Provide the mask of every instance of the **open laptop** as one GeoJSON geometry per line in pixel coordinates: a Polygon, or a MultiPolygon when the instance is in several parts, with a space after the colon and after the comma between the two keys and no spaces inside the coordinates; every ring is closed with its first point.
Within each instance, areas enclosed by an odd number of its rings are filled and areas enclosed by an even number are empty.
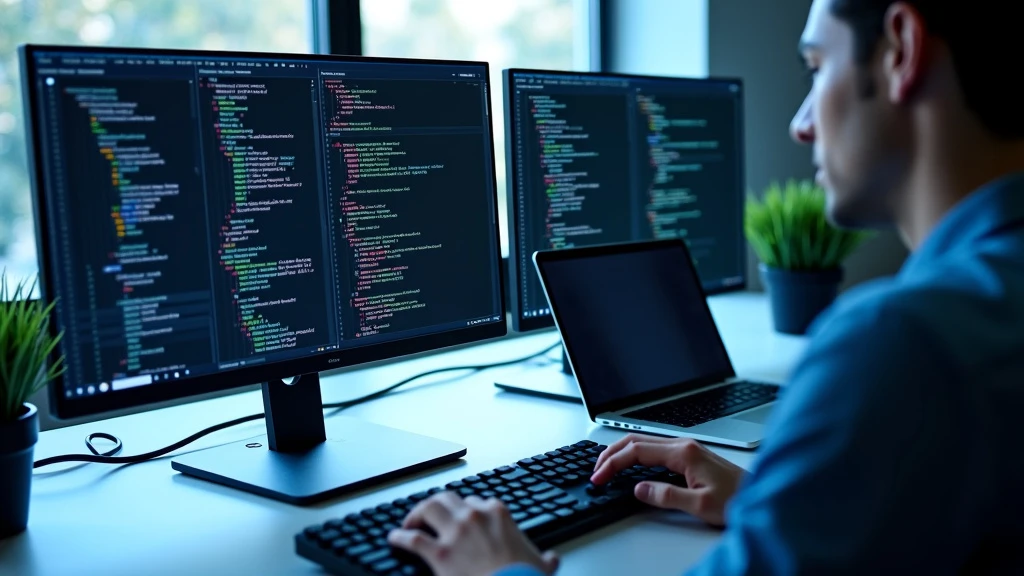
{"type": "Polygon", "coordinates": [[[764,424],[779,389],[777,385],[738,379],[712,316],[688,248],[682,240],[663,240],[536,252],[533,259],[591,421],[611,427],[694,439],[743,448],[755,448],[762,440],[764,424]]]}

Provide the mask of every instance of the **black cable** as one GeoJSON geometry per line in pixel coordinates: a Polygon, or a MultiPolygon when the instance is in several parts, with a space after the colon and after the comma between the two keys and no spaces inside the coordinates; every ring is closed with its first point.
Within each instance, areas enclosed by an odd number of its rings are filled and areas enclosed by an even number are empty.
{"type": "MultiPolygon", "coordinates": [[[[86,445],[93,454],[69,454],[50,457],[35,461],[32,468],[39,468],[59,463],[78,462],[113,464],[136,464],[168,454],[212,433],[234,426],[264,418],[265,414],[261,413],[242,417],[211,426],[173,444],[153,451],[133,456],[113,456],[122,449],[122,441],[114,435],[100,432],[92,433],[86,437],[86,445]],[[101,455],[92,443],[92,438],[102,438],[116,443],[114,447],[101,455]]],[[[518,364],[548,353],[562,344],[559,342],[539,352],[523,358],[488,364],[456,366],[432,370],[417,374],[375,392],[346,401],[324,404],[323,409],[336,409],[331,415],[346,409],[379,398],[400,387],[427,376],[454,371],[471,370],[475,372],[487,369],[518,364]]]]}
{"type": "Polygon", "coordinates": [[[123,446],[121,440],[113,435],[101,432],[96,432],[88,435],[85,440],[87,447],[94,455],[105,456],[113,456],[120,452],[123,446]],[[99,438],[108,440],[115,443],[114,447],[102,453],[94,446],[93,442],[94,438],[99,438]]]}
{"type": "Polygon", "coordinates": [[[546,354],[560,346],[561,341],[544,350],[526,357],[496,363],[450,367],[432,370],[418,374],[382,389],[358,398],[351,400],[325,404],[322,406],[326,409],[336,409],[332,415],[338,411],[381,397],[396,389],[421,378],[437,374],[454,371],[470,370],[474,372],[521,363],[546,354]]]}

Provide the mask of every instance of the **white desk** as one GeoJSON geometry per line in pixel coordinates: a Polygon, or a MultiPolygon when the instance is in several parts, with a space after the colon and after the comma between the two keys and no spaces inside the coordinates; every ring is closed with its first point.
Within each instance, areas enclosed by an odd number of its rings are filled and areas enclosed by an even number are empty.
{"type": "MultiPolygon", "coordinates": [[[[622,433],[592,425],[580,405],[501,392],[492,385],[498,369],[459,379],[432,378],[374,402],[348,410],[346,415],[462,443],[469,453],[460,463],[307,508],[276,502],[172,472],[169,457],[124,468],[93,464],[55,466],[35,472],[29,526],[25,534],[0,542],[0,574],[148,575],[317,574],[320,568],[294,554],[293,537],[301,528],[586,438],[608,444],[622,433]]],[[[681,513],[654,512],[623,521],[557,548],[564,557],[561,574],[678,574],[697,560],[720,535],[681,513]]],[[[101,430],[121,437],[127,455],[160,447],[220,421],[263,410],[258,391],[42,433],[35,458],[82,451],[85,434],[101,430]]],[[[761,294],[744,293],[712,297],[709,301],[739,375],[783,380],[805,344],[803,339],[773,333],[766,301],[761,294]]],[[[542,349],[558,341],[555,331],[545,332],[323,379],[324,402],[352,398],[430,368],[510,359],[542,349]]],[[[260,421],[211,435],[185,450],[193,450],[265,434],[264,422],[260,421]]],[[[716,449],[743,467],[749,464],[752,452],[716,449]]]]}

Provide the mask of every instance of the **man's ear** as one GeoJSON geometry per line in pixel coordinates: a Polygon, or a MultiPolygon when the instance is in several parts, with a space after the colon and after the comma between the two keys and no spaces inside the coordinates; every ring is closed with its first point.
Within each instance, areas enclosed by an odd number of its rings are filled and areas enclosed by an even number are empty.
{"type": "Polygon", "coordinates": [[[885,42],[883,60],[883,75],[888,97],[893,103],[904,103],[921,83],[926,61],[925,55],[927,32],[924,20],[918,10],[905,2],[895,2],[888,9],[883,22],[885,42]]]}

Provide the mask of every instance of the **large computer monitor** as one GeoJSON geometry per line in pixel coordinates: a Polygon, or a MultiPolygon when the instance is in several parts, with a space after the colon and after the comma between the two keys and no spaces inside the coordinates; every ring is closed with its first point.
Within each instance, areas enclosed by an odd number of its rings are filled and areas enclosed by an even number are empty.
{"type": "Polygon", "coordinates": [[[177,457],[172,464],[178,471],[291,502],[311,502],[372,481],[460,457],[466,450],[459,445],[347,419],[324,421],[317,372],[504,335],[505,323],[487,63],[303,55],[74,47],[29,45],[21,48],[43,297],[57,302],[51,330],[65,332],[59,352],[66,355],[67,373],[51,386],[51,407],[57,417],[76,417],[262,382],[268,430],[266,441],[224,446],[177,457]]]}
{"type": "MultiPolygon", "coordinates": [[[[743,121],[743,85],[739,79],[715,78],[699,79],[613,74],[510,69],[504,71],[508,198],[510,302],[514,330],[527,331],[554,326],[548,304],[531,260],[535,251],[651,239],[684,238],[695,261],[705,291],[710,294],[746,287],[746,252],[742,229],[744,188],[743,121]]],[[[553,396],[579,397],[567,367],[563,371],[544,369],[515,376],[497,385],[510,390],[558,393],[553,396]]]]}

